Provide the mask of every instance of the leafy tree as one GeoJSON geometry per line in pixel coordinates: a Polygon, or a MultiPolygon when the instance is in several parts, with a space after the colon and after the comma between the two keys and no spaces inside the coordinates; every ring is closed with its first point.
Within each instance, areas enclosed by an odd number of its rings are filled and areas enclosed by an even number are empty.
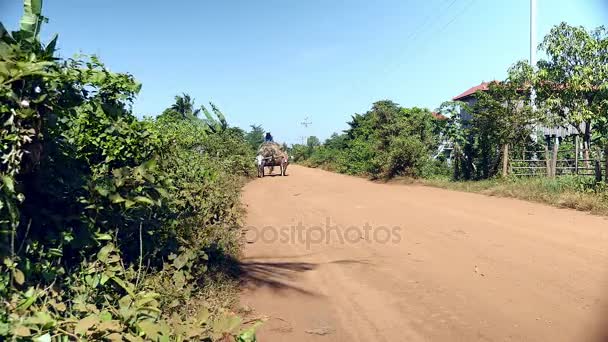
{"type": "Polygon", "coordinates": [[[585,149],[588,153],[592,136],[591,129],[593,125],[598,131],[597,141],[608,148],[608,73],[608,30],[602,26],[589,31],[582,27],[576,27],[563,23],[552,28],[540,45],[540,49],[545,52],[547,59],[539,61],[538,81],[535,86],[538,90],[539,109],[544,110],[556,125],[574,125],[584,137],[585,149]],[[584,131],[580,132],[580,125],[584,124],[584,131]]]}
{"type": "Polygon", "coordinates": [[[302,144],[295,144],[290,147],[291,153],[291,158],[292,156],[294,162],[302,162],[306,160],[310,157],[308,153],[309,153],[309,150],[307,146],[302,144]]]}
{"type": "Polygon", "coordinates": [[[472,168],[465,153],[465,147],[467,144],[467,136],[470,134],[468,129],[463,123],[460,114],[460,110],[466,108],[466,103],[449,101],[442,103],[438,111],[443,115],[448,118],[441,132],[442,137],[444,140],[452,149],[450,157],[452,161],[453,177],[456,181],[462,178],[469,178],[472,172],[472,168]]]}
{"type": "Polygon", "coordinates": [[[334,150],[340,150],[346,148],[347,144],[347,136],[344,134],[333,133],[328,139],[326,139],[323,145],[328,148],[334,150]]]}
{"type": "Polygon", "coordinates": [[[504,168],[506,166],[510,144],[522,144],[529,139],[535,123],[538,123],[540,119],[532,109],[529,99],[533,80],[533,71],[527,62],[522,61],[513,65],[508,71],[508,78],[502,82],[493,82],[489,84],[487,91],[480,91],[475,94],[477,101],[473,107],[472,129],[482,156],[481,167],[481,177],[486,178],[491,177],[498,168],[498,155],[502,155],[504,168]]]}
{"type": "Polygon", "coordinates": [[[300,146],[294,146],[294,153],[299,159],[305,159],[310,166],[321,166],[349,174],[366,175],[372,178],[388,178],[400,175],[419,176],[431,157],[431,151],[435,149],[439,141],[437,122],[428,110],[419,108],[403,108],[391,101],[385,100],[374,103],[369,111],[364,114],[354,114],[348,123],[349,127],[343,134],[334,134],[321,145],[316,138],[310,137],[307,142],[308,152],[303,152],[299,156],[300,146]]]}
{"type": "Polygon", "coordinates": [[[313,149],[321,145],[320,140],[315,136],[310,136],[307,138],[306,145],[307,145],[309,149],[313,149]]]}
{"type": "Polygon", "coordinates": [[[252,148],[252,149],[257,150],[260,145],[264,142],[264,134],[265,132],[261,125],[250,125],[251,130],[250,131],[246,133],[246,137],[245,137],[247,141],[252,148]]]}

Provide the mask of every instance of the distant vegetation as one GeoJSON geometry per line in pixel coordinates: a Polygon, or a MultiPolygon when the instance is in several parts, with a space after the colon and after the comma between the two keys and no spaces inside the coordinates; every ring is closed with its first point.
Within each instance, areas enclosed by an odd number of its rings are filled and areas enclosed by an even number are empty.
{"type": "Polygon", "coordinates": [[[334,134],[321,145],[317,137],[309,137],[306,145],[294,145],[291,152],[296,162],[304,162],[308,165],[315,167],[319,166],[339,172],[355,175],[365,175],[375,179],[386,179],[401,175],[417,177],[428,175],[438,171],[434,168],[440,164],[431,158],[440,141],[439,133],[442,129],[443,122],[434,118],[428,110],[417,108],[403,108],[390,101],[381,101],[374,104],[371,110],[361,115],[355,114],[349,123],[349,128],[343,134],[334,134]]]}
{"type": "MultiPolygon", "coordinates": [[[[538,127],[574,127],[582,142],[581,157],[588,164],[593,160],[605,160],[603,180],[586,177],[569,177],[568,183],[576,182],[579,186],[568,186],[568,192],[589,193],[603,193],[608,176],[608,32],[604,26],[591,30],[562,23],[552,28],[539,47],[546,57],[533,67],[525,61],[518,62],[509,68],[507,79],[489,83],[487,89],[474,94],[475,102],[444,102],[433,115],[429,110],[417,108],[403,108],[388,100],[376,102],[368,112],[354,115],[343,133],[336,133],[321,144],[316,137],[309,137],[307,144],[295,144],[291,150],[295,161],[313,167],[320,167],[339,172],[386,180],[399,176],[457,181],[475,181],[493,179],[504,174],[509,164],[509,155],[521,156],[526,151],[550,150],[544,136],[536,136],[538,127]],[[459,115],[464,111],[470,115],[470,120],[459,115]],[[535,101],[531,101],[533,89],[535,101]]],[[[542,186],[534,186],[534,194],[549,189],[562,189],[563,181],[541,181],[542,186]]],[[[561,152],[566,147],[574,150],[574,142],[559,138],[561,152]]],[[[603,212],[605,196],[594,198],[598,212],[603,212]]],[[[518,180],[512,180],[502,185],[510,187],[518,180]]],[[[521,180],[521,184],[538,184],[533,181],[521,180]]],[[[512,188],[518,198],[516,193],[526,187],[512,188]]],[[[553,204],[557,200],[542,200],[553,204]]]]}

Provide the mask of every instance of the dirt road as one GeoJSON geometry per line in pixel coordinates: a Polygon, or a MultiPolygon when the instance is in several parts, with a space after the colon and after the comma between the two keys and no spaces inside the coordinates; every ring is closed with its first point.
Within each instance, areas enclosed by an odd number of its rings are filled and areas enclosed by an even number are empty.
{"type": "Polygon", "coordinates": [[[515,200],[416,186],[373,183],[362,179],[291,165],[288,177],[268,177],[251,182],[244,190],[243,201],[247,207],[248,241],[243,262],[245,273],[241,303],[270,318],[258,334],[261,341],[573,341],[608,341],[608,220],[583,213],[515,200]]]}

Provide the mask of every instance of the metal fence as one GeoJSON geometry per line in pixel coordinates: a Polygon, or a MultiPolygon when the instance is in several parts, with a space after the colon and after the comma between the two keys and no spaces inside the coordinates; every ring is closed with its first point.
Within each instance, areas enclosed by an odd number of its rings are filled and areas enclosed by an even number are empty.
{"type": "Polygon", "coordinates": [[[585,151],[571,150],[560,150],[555,154],[548,151],[524,151],[518,156],[510,156],[509,161],[509,174],[516,176],[555,176],[572,175],[591,176],[601,180],[603,174],[606,172],[605,167],[606,163],[605,159],[594,159],[592,158],[586,159],[581,156],[589,155],[585,151]]]}

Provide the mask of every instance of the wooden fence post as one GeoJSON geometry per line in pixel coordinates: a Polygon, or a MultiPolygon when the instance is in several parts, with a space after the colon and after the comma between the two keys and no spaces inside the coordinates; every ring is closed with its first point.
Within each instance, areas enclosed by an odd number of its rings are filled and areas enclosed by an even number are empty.
{"type": "Polygon", "coordinates": [[[559,143],[559,139],[556,134],[553,146],[552,161],[552,168],[551,166],[552,172],[551,177],[555,177],[557,174],[557,163],[558,153],[559,143]]]}
{"type": "Polygon", "coordinates": [[[503,154],[502,177],[506,177],[508,174],[508,166],[509,144],[507,143],[505,143],[503,147],[503,154]]]}
{"type": "Polygon", "coordinates": [[[546,140],[546,144],[544,146],[545,152],[546,172],[546,176],[549,177],[551,176],[551,166],[549,150],[550,138],[549,136],[546,140]]]}
{"type": "Polygon", "coordinates": [[[604,152],[605,166],[605,182],[608,183],[608,143],[604,148],[604,152]]]}
{"type": "Polygon", "coordinates": [[[599,159],[595,159],[595,178],[597,182],[601,182],[602,178],[601,163],[599,159]]]}
{"type": "Polygon", "coordinates": [[[575,166],[574,164],[575,170],[574,172],[577,176],[579,172],[579,158],[580,148],[579,135],[575,135],[575,166]]]}

